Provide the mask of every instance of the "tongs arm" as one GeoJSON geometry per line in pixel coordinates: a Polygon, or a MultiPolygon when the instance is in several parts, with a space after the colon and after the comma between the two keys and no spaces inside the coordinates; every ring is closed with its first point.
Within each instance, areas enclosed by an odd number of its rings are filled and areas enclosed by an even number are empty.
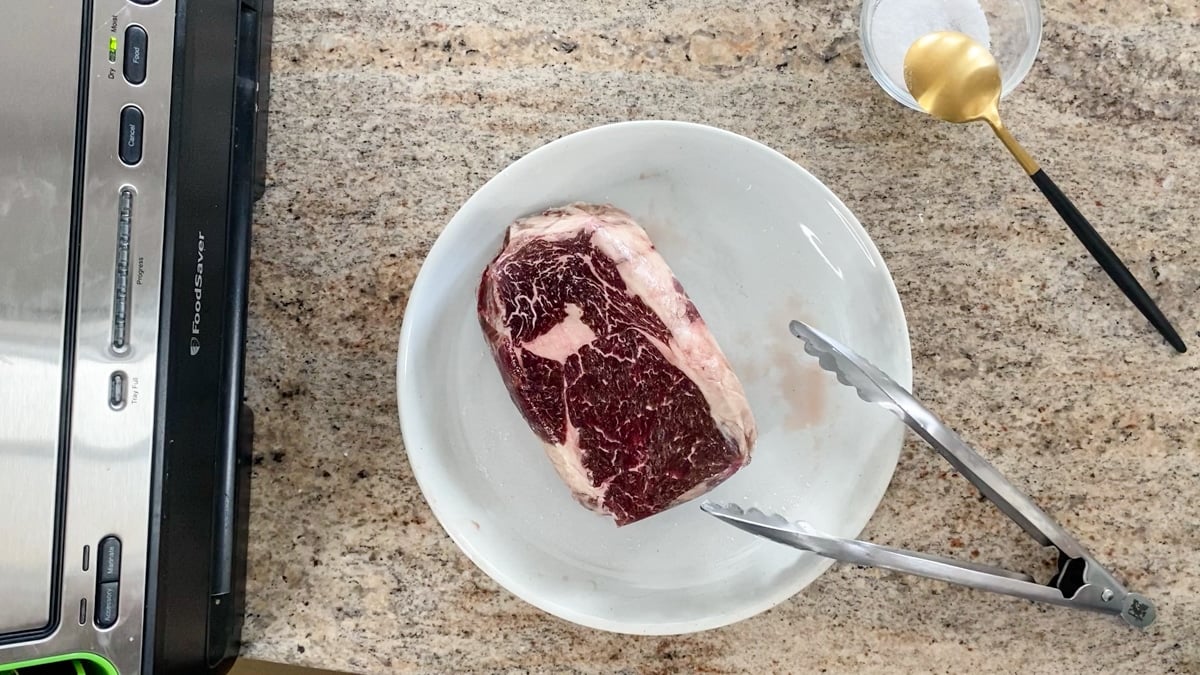
{"type": "Polygon", "coordinates": [[[1038,507],[1033,501],[1010,482],[990,463],[904,389],[892,382],[894,389],[887,392],[901,405],[901,417],[910,428],[928,443],[1004,513],[1043,546],[1054,546],[1071,558],[1082,558],[1088,555],[1087,551],[1056,521],[1038,507]]]}
{"type": "MultiPolygon", "coordinates": [[[[706,502],[700,506],[704,511],[740,529],[794,548],[812,552],[827,558],[862,566],[875,567],[1039,602],[1119,616],[1134,626],[1143,627],[1155,620],[1153,606],[1144,597],[1129,593],[1118,585],[1116,589],[1108,588],[1103,584],[1085,584],[1072,593],[1065,593],[1061,588],[1037,583],[1032,577],[1000,568],[884,546],[862,541],[835,537],[821,532],[802,522],[790,522],[780,516],[764,513],[756,509],[743,510],[735,505],[706,502]]],[[[1085,558],[1085,565],[1094,569],[1099,566],[1085,558]]]]}

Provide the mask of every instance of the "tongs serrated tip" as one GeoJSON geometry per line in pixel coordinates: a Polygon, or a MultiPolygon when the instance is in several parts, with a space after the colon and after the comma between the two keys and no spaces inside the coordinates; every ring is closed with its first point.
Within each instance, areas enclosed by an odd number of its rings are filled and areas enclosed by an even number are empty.
{"type": "Polygon", "coordinates": [[[902,389],[885,373],[858,355],[843,347],[832,338],[821,331],[802,322],[793,320],[789,325],[790,332],[803,342],[805,351],[810,355],[816,357],[821,368],[835,375],[840,383],[855,390],[859,398],[866,402],[885,406],[898,415],[903,414],[896,399],[897,389],[902,389]]]}
{"type": "Polygon", "coordinates": [[[777,513],[768,512],[755,507],[744,508],[738,504],[730,503],[717,503],[706,499],[700,506],[702,510],[724,521],[745,526],[757,526],[783,528],[804,527],[805,524],[792,521],[777,513]]]}

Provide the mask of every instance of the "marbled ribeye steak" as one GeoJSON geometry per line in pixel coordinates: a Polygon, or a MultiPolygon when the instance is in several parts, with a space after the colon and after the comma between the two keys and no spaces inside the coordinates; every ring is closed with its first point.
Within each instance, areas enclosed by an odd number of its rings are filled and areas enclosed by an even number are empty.
{"type": "Polygon", "coordinates": [[[613,517],[618,525],[629,524],[709,491],[748,462],[757,430],[742,387],[703,319],[642,227],[623,211],[610,206],[575,204],[519,220],[509,227],[502,250],[484,271],[478,291],[478,318],[513,402],[542,441],[556,470],[582,505],[613,517]]]}

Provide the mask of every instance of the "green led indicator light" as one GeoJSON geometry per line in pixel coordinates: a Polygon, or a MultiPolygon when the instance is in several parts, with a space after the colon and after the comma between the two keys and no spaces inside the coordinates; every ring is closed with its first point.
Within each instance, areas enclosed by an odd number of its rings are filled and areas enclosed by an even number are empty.
{"type": "Polygon", "coordinates": [[[118,39],[114,36],[110,36],[108,44],[108,58],[111,64],[116,62],[118,47],[118,39]]]}

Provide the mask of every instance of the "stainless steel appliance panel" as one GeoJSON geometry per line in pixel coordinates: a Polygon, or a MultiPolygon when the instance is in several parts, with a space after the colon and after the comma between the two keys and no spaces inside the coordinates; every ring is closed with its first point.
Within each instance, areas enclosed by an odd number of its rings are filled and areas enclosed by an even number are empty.
{"type": "Polygon", "coordinates": [[[45,628],[50,623],[54,562],[55,516],[59,490],[61,416],[69,254],[70,248],[82,16],[82,0],[12,0],[4,4],[6,14],[22,16],[19,25],[9,26],[0,42],[0,570],[0,634],[45,628]]]}

